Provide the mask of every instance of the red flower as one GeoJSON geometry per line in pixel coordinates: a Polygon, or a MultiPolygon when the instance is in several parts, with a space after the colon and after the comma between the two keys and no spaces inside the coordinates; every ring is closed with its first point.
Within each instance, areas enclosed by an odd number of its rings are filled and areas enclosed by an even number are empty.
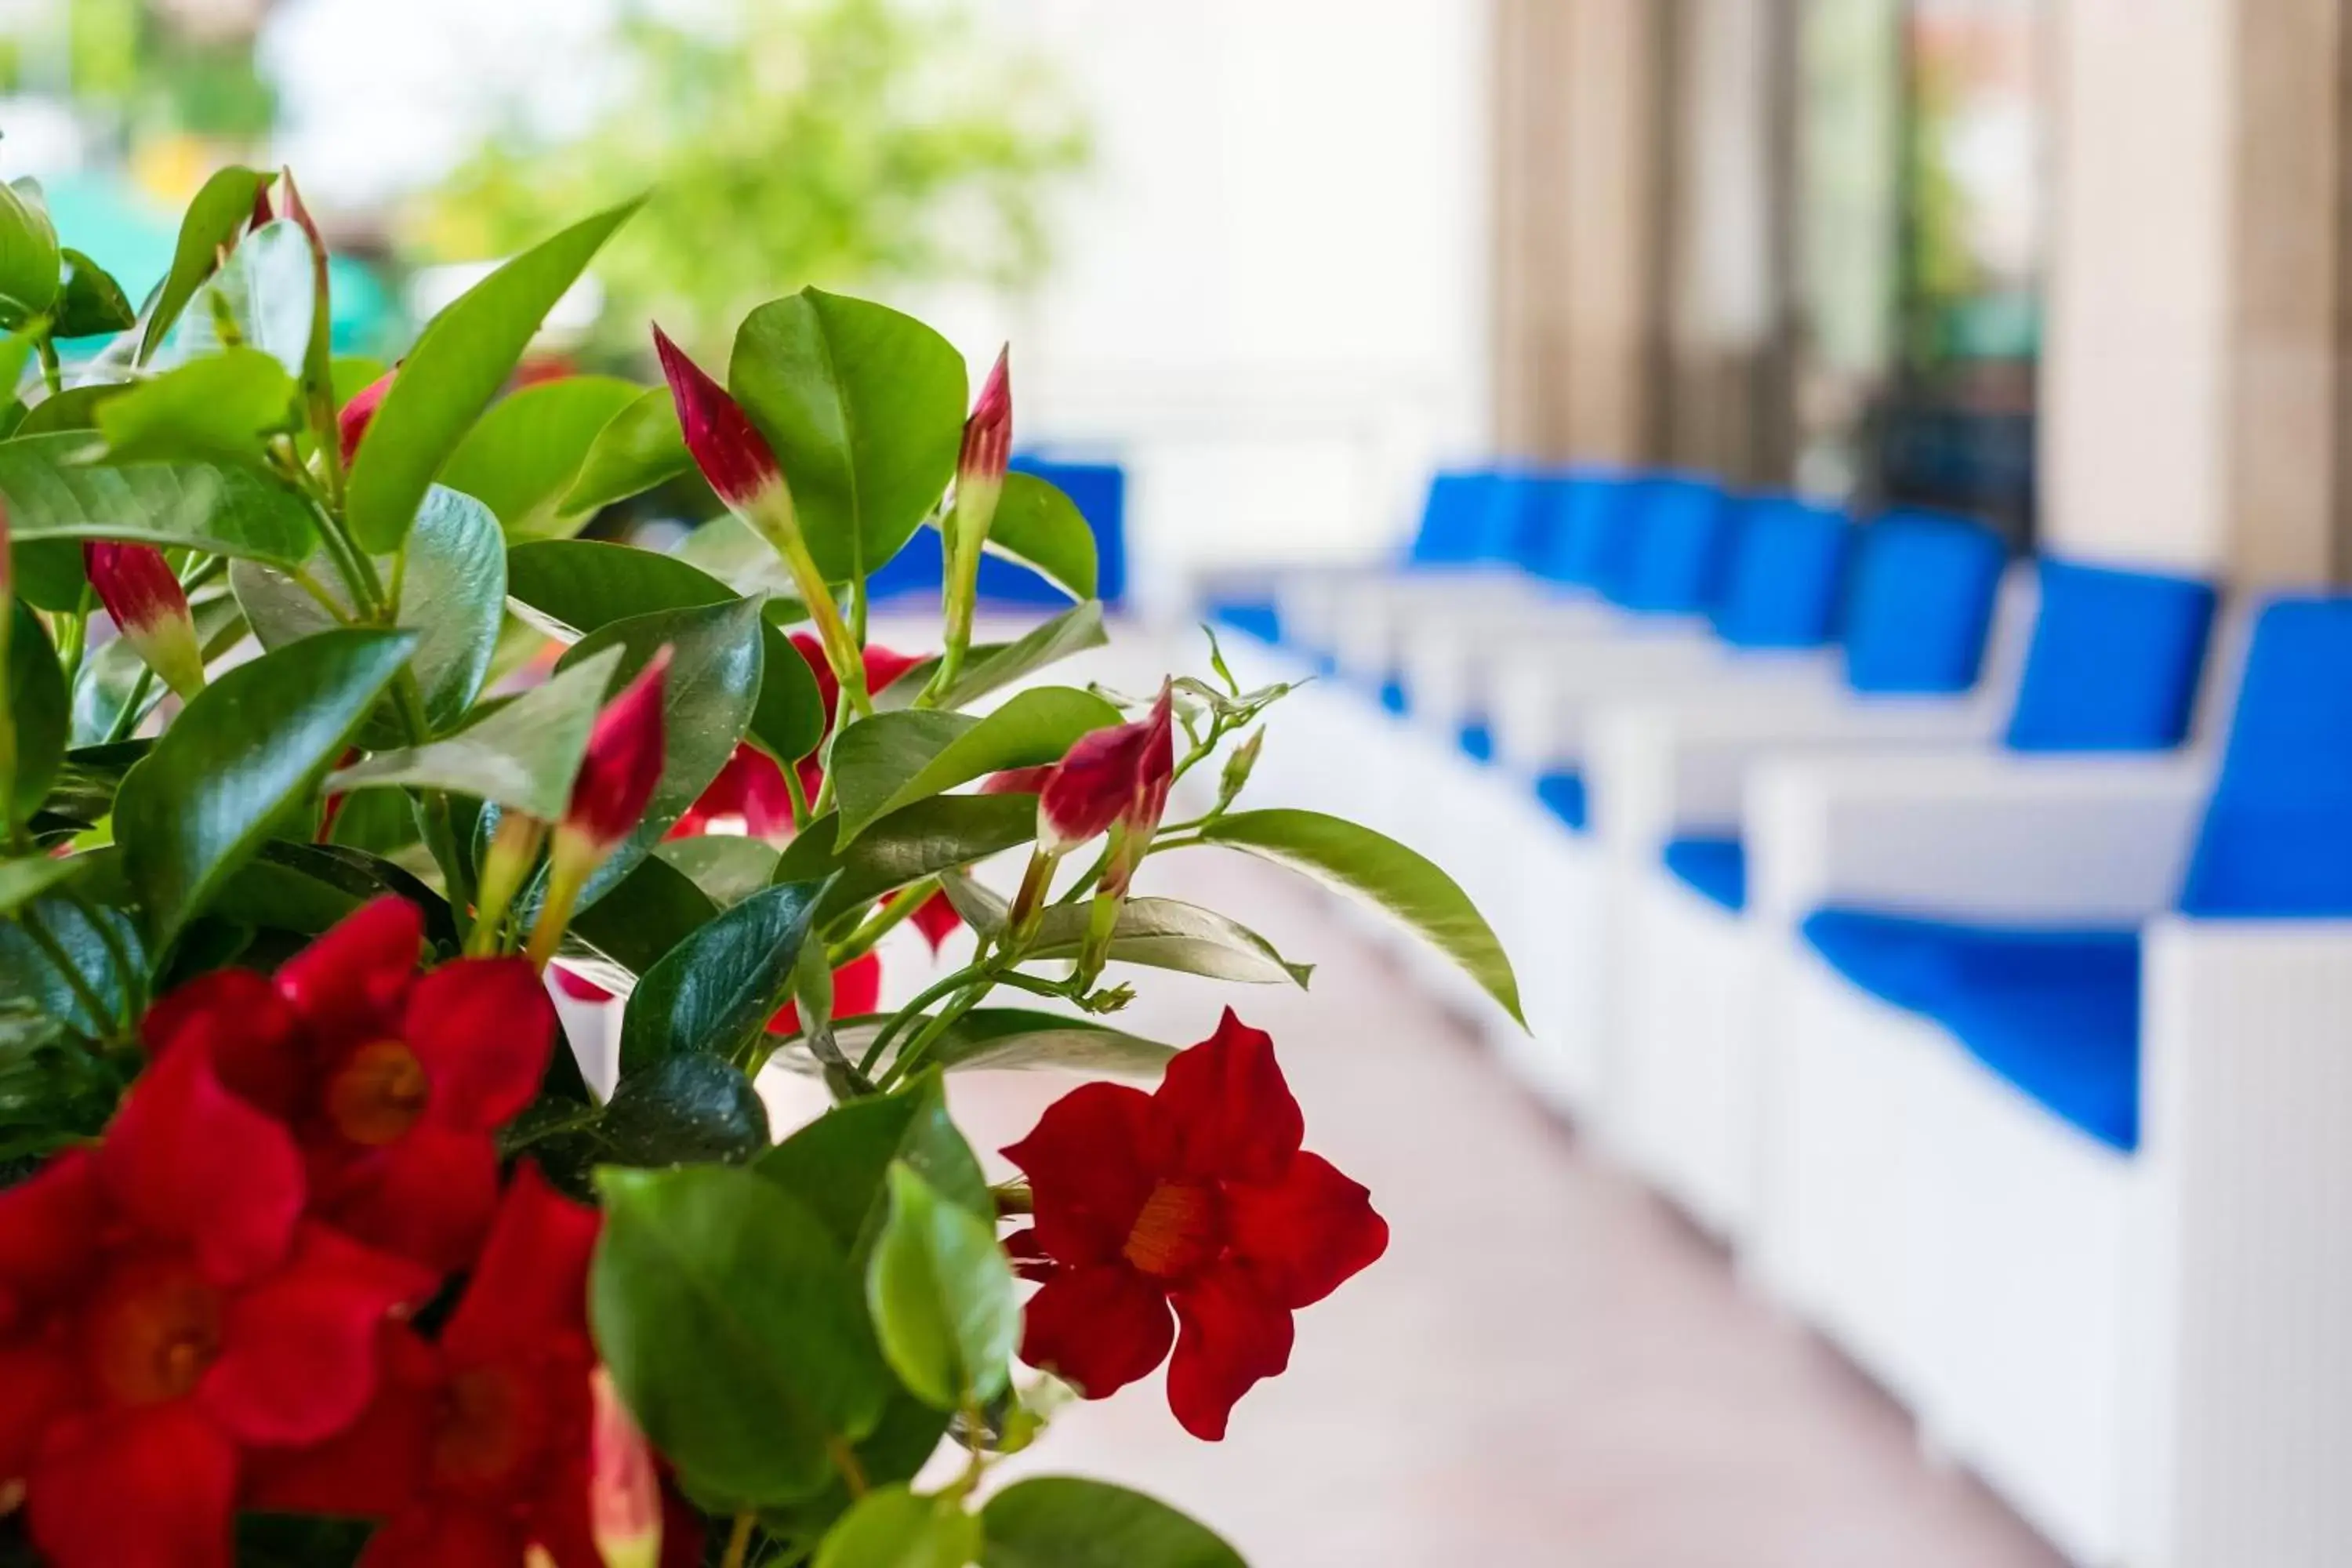
{"type": "Polygon", "coordinates": [[[1206,1441],[1223,1437],[1232,1405],[1256,1382],[1286,1367],[1293,1337],[1292,1311],[1319,1300],[1384,1252],[1389,1233],[1363,1188],[1302,1147],[1303,1120],[1277,1066],[1269,1037],[1241,1025],[1228,1010],[1212,1038],[1173,1058],[1156,1093],[1108,1083],[1087,1084],[1052,1105],[1028,1137],[1003,1152],[1031,1179],[1035,1225],[1007,1241],[1027,1275],[1045,1282],[1028,1305],[1022,1358],[1073,1382],[1088,1398],[1105,1397],[1169,1359],[1168,1400],[1181,1426],[1206,1441]]]}
{"type": "Polygon", "coordinates": [[[296,1132],[307,1163],[312,1213],[360,1240],[445,1271],[469,1262],[497,1205],[498,1163],[492,1133],[535,1095],[556,1038],[552,1006],[528,962],[514,958],[460,960],[417,977],[423,923],[415,906],[387,896],[362,907],[280,968],[273,979],[241,968],[207,973],[158,1002],[144,1021],[147,1044],[160,1063],[186,1052],[208,1055],[231,1089],[296,1132]]]}
{"type": "Polygon", "coordinates": [[[342,462],[348,468],[354,458],[365,434],[382,402],[391,387],[397,373],[396,369],[386,373],[353,395],[341,410],[338,418],[339,445],[342,462]]]}
{"type": "Polygon", "coordinates": [[[911,922],[925,939],[934,954],[938,952],[947,938],[961,926],[962,921],[943,891],[934,891],[909,917],[911,922]]]}
{"type": "Polygon", "coordinates": [[[1148,836],[1160,820],[1173,772],[1171,697],[1165,688],[1145,721],[1091,731],[1079,739],[1043,782],[1039,798],[1038,845],[1044,854],[1061,854],[1118,826],[1148,836]]]}
{"type": "Polygon", "coordinates": [[[687,447],[702,475],[730,510],[754,515],[774,508],[790,519],[792,500],[772,449],[729,392],[692,362],[657,326],[652,328],[658,356],[670,390],[687,447]]]}
{"type": "Polygon", "coordinates": [[[781,766],[768,754],[749,744],[739,744],[719,774],[673,827],[669,838],[699,837],[721,827],[761,838],[788,837],[793,828],[790,797],[781,766]]]}
{"type": "Polygon", "coordinates": [[[256,1447],[316,1443],[351,1426],[376,1393],[378,1334],[389,1315],[417,1303],[438,1283],[431,1272],[374,1252],[305,1219],[302,1163],[287,1131],[225,1088],[207,1052],[191,1046],[154,1064],[131,1091],[100,1144],[68,1152],[0,1198],[0,1479],[22,1481],[35,1544],[59,1568],[226,1568],[231,1559],[230,1516],[256,1447]]]}
{"type": "Polygon", "coordinates": [[[598,717],[574,783],[568,808],[558,831],[577,837],[599,861],[629,837],[644,816],[661,773],[665,758],[664,682],[672,650],[664,644],[625,688],[604,706],[598,717]]]}
{"type": "Polygon", "coordinates": [[[174,692],[187,699],[205,686],[203,662],[188,600],[180,583],[160,550],[149,545],[90,541],[83,544],[84,567],[98,598],[143,662],[174,692]]]}
{"type": "MultiPolygon", "coordinates": [[[[830,737],[834,714],[838,705],[839,681],[826,660],[821,640],[808,633],[794,633],[790,639],[810,668],[819,689],[822,710],[826,716],[824,736],[830,737]]],[[[860,650],[869,694],[878,694],[924,660],[919,657],[900,654],[882,647],[870,645],[860,650]]],[[[797,765],[806,797],[814,802],[822,787],[824,773],[819,758],[824,753],[822,740],[817,750],[797,765]]]]}
{"type": "MultiPolygon", "coordinates": [[[[562,1568],[601,1568],[590,1520],[591,1373],[596,1363],[584,1320],[587,1271],[600,1221],[595,1211],[564,1199],[527,1163],[518,1167],[466,1292],[436,1341],[427,1342],[402,1326],[386,1330],[386,1370],[376,1401],[347,1433],[314,1448],[273,1456],[257,1466],[249,1500],[258,1509],[383,1520],[362,1560],[363,1568],[515,1568],[536,1544],[562,1568]]],[[[699,1534],[690,1527],[666,1530],[666,1562],[698,1562],[699,1534]]]]}
{"type": "MultiPolygon", "coordinates": [[[[878,1011],[881,982],[881,963],[877,953],[868,952],[833,971],[834,1005],[832,1016],[836,1019],[860,1016],[878,1011]]],[[[788,1037],[800,1033],[803,1027],[796,1003],[789,1002],[771,1018],[765,1027],[769,1036],[788,1037]]]]}

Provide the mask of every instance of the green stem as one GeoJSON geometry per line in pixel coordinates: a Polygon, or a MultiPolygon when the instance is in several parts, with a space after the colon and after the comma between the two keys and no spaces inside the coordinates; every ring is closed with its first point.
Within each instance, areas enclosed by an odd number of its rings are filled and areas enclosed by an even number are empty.
{"type": "Polygon", "coordinates": [[[934,1043],[984,998],[998,978],[992,973],[974,983],[920,1030],[898,1054],[877,1083],[877,1089],[887,1093],[919,1066],[934,1043]]]}
{"type": "Polygon", "coordinates": [[[790,762],[780,762],[793,819],[794,835],[805,831],[812,818],[811,807],[802,783],[797,763],[790,762]]]}
{"type": "Polygon", "coordinates": [[[59,637],[59,658],[67,689],[70,691],[76,683],[85,653],[89,618],[94,604],[94,588],[85,580],[81,589],[78,608],[60,618],[63,623],[59,637]]]}
{"type": "MultiPolygon", "coordinates": [[[[450,795],[446,790],[429,789],[421,792],[422,824],[427,846],[443,874],[445,890],[460,941],[471,941],[474,889],[471,877],[457,841],[450,795]]],[[[395,703],[411,744],[423,746],[430,738],[430,721],[424,706],[421,689],[413,670],[404,667],[394,682],[395,703]]]]}
{"type": "Polygon", "coordinates": [[[113,743],[128,738],[135,729],[146,708],[146,700],[155,678],[152,668],[142,667],[122,707],[111,722],[105,737],[106,743],[113,743]]]}
{"type": "Polygon", "coordinates": [[[55,396],[64,390],[60,358],[50,338],[45,332],[36,339],[36,346],[41,365],[45,384],[49,395],[55,396]]]}
{"type": "Polygon", "coordinates": [[[735,1514],[722,1561],[721,1568],[745,1568],[755,1517],[750,1510],[735,1514]]]}
{"type": "Polygon", "coordinates": [[[847,937],[827,949],[828,966],[837,969],[871,951],[880,938],[909,918],[919,907],[939,889],[938,879],[929,879],[895,892],[880,909],[847,937]]]}
{"type": "Polygon", "coordinates": [[[950,973],[927,989],[903,1008],[879,1030],[858,1064],[861,1075],[871,1075],[892,1038],[922,1016],[923,1009],[934,1002],[988,975],[989,968],[986,963],[975,963],[950,973]]]}

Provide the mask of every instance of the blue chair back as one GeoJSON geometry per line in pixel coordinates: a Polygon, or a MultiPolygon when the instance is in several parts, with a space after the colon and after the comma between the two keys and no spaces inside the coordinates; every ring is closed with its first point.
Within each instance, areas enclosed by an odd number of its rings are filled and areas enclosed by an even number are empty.
{"type": "MultiPolygon", "coordinates": [[[[1127,570],[1124,544],[1124,471],[1118,465],[1054,462],[1024,455],[1012,459],[1011,468],[1042,479],[1062,489],[1076,507],[1095,535],[1097,562],[1097,598],[1108,608],[1124,603],[1127,570]]],[[[942,542],[937,529],[919,528],[899,553],[868,577],[868,595],[873,602],[940,593],[944,569],[942,542]]],[[[977,582],[978,599],[983,605],[1060,608],[1070,604],[1070,595],[1028,566],[998,555],[982,558],[977,582]]]]}
{"type": "Polygon", "coordinates": [[[1549,521],[1543,507],[1543,476],[1526,470],[1506,470],[1494,476],[1473,542],[1474,563],[1498,565],[1517,565],[1540,549],[1540,539],[1548,531],[1549,521]]]}
{"type": "Polygon", "coordinates": [[[1444,470],[1433,477],[1419,528],[1407,551],[1408,564],[1425,566],[1463,566],[1481,561],[1487,540],[1496,474],[1483,470],[1444,470]]]}
{"type": "Polygon", "coordinates": [[[2189,730],[2219,595],[2211,585],[2191,579],[2046,559],[2039,564],[2040,605],[2005,743],[2014,751],[2076,752],[2164,750],[2179,744],[2189,730]]]}
{"type": "Polygon", "coordinates": [[[1765,498],[1747,503],[1737,524],[1724,590],[1712,618],[1717,634],[1733,647],[1754,649],[1814,647],[1832,641],[1836,634],[1841,595],[1854,531],[1842,511],[1786,498],[1765,498]]]}
{"type": "Polygon", "coordinates": [[[1708,609],[1719,591],[1732,538],[1732,508],[1721,489],[1705,480],[1681,477],[1658,477],[1636,480],[1630,504],[1632,538],[1622,560],[1606,560],[1598,586],[1606,597],[1626,610],[1646,614],[1697,614],[1708,609]]]}
{"type": "Polygon", "coordinates": [[[2352,916],[2352,596],[2282,599],[2263,611],[2252,635],[2227,748],[2184,886],[2181,907],[2187,914],[2226,917],[2352,916]]]}
{"type": "Polygon", "coordinates": [[[1946,695],[1969,689],[1978,677],[1997,601],[2007,552],[1992,530],[1969,520],[1927,513],[1898,513],[1882,519],[1863,530],[1844,617],[1848,687],[1860,693],[1946,695]]]}
{"type": "Polygon", "coordinates": [[[1634,483],[1621,474],[1593,470],[1577,470],[1547,476],[1540,485],[1538,504],[1546,515],[1540,555],[1530,563],[1530,570],[1546,580],[1565,585],[1594,587],[1621,571],[1631,552],[1638,521],[1634,483]]]}

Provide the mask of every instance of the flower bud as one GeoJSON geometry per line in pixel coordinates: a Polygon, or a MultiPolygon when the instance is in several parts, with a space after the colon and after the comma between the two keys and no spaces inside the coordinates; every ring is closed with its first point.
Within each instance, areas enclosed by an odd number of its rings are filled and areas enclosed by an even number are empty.
{"type": "Polygon", "coordinates": [[[699,471],[726,505],[767,533],[766,521],[774,520],[797,530],[789,489],[772,448],[730,393],[702,370],[656,325],[653,331],[659,359],[670,389],[686,445],[699,471]]]}
{"type": "Polygon", "coordinates": [[[202,658],[186,595],[161,552],[151,545],[90,542],[84,543],[84,567],[99,599],[121,633],[146,665],[184,700],[193,698],[205,685],[202,658]]]}
{"type": "Polygon", "coordinates": [[[964,427],[957,470],[957,495],[951,530],[961,542],[968,542],[974,546],[985,538],[997,506],[1009,461],[1012,441],[1012,403],[1009,385],[1009,345],[1000,352],[964,427]]]}
{"type": "Polygon", "coordinates": [[[257,186],[247,226],[248,233],[263,228],[273,220],[270,195],[270,183],[265,177],[257,186]]]}
{"type": "Polygon", "coordinates": [[[614,1385],[608,1371],[600,1365],[591,1374],[592,1405],[589,1510],[592,1536],[605,1568],[654,1568],[660,1557],[663,1510],[659,1483],[646,1440],[614,1385]]]}
{"type": "Polygon", "coordinates": [[[1039,796],[1038,843],[1045,854],[1059,855],[1118,826],[1131,835],[1148,837],[1159,823],[1173,773],[1171,692],[1165,686],[1146,721],[1093,731],[1080,738],[1045,781],[1039,796]]]}
{"type": "Polygon", "coordinates": [[[353,395],[341,410],[338,418],[339,448],[342,462],[348,467],[355,456],[368,427],[397,374],[397,369],[388,372],[353,395]]]}
{"type": "Polygon", "coordinates": [[[663,767],[666,743],[662,689],[672,650],[665,644],[632,682],[602,710],[593,728],[560,831],[587,843],[599,861],[630,835],[643,816],[663,767]]]}
{"type": "Polygon", "coordinates": [[[1265,731],[1262,724],[1229,756],[1222,773],[1219,795],[1219,806],[1229,805],[1242,792],[1251,776],[1262,750],[1265,731]]]}

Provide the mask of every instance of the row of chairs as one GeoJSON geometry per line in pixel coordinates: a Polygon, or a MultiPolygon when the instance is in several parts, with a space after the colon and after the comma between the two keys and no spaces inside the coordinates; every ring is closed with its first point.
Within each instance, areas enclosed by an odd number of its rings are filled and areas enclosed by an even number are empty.
{"type": "Polygon", "coordinates": [[[1267,793],[1368,819],[1451,870],[1492,918],[1522,977],[1528,1028],[1520,1030],[1426,954],[1419,970],[1475,1016],[1523,1079],[1728,1243],[1755,1284],[1814,1324],[1912,1408],[1925,1443],[1974,1468],[2074,1561],[2105,1568],[2281,1567],[2352,1561],[2352,598],[2300,595],[2238,605],[2195,579],[2058,558],[2011,563],[1991,532],[1960,518],[1895,514],[1867,524],[1790,499],[1740,499],[1690,476],[1458,473],[1440,477],[1409,558],[1381,570],[1303,574],[1217,610],[1264,676],[1318,674],[1259,766],[1267,793]]]}

